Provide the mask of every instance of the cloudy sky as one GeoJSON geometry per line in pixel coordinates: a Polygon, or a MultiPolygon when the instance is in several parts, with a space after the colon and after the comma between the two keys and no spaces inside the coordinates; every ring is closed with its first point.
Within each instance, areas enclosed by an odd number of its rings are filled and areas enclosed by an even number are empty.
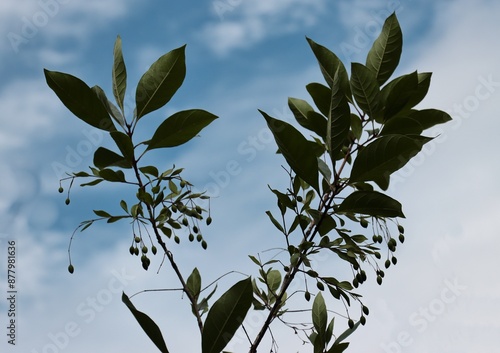
{"type": "MultiPolygon", "coordinates": [[[[144,133],[174,111],[200,107],[220,116],[198,139],[178,150],[157,154],[154,162],[165,168],[174,164],[186,168],[186,178],[217,196],[212,202],[213,225],[203,231],[210,247],[207,252],[186,241],[175,248],[176,257],[187,274],[197,265],[206,285],[228,271],[237,270],[250,274],[255,271],[246,255],[283,245],[264,212],[276,204],[266,184],[278,187],[287,180],[258,108],[280,119],[290,119],[286,97],[308,98],[304,85],[322,79],[304,36],[331,48],[344,62],[363,61],[386,16],[396,10],[404,35],[404,51],[397,75],[417,70],[433,72],[432,86],[422,106],[446,110],[455,120],[428,133],[436,137],[414,160],[394,176],[389,193],[403,203],[407,240],[398,252],[398,265],[388,270],[382,287],[371,281],[360,290],[371,310],[367,324],[352,335],[350,351],[379,353],[498,352],[500,281],[498,266],[500,195],[499,176],[500,86],[500,2],[492,0],[386,1],[229,0],[174,2],[126,0],[26,0],[3,0],[0,5],[0,176],[0,283],[1,352],[53,353],[58,352],[156,352],[120,299],[121,290],[131,295],[145,289],[176,288],[175,280],[166,266],[156,273],[161,258],[154,259],[149,272],[143,271],[137,258],[129,256],[130,230],[128,224],[96,225],[76,237],[71,251],[76,273],[67,273],[69,236],[81,221],[92,217],[92,208],[116,209],[124,188],[108,187],[85,189],[74,187],[70,206],[64,205],[64,197],[57,192],[61,169],[79,171],[89,167],[94,149],[107,143],[103,132],[90,128],[70,114],[44,82],[43,68],[71,73],[111,93],[112,46],[118,34],[122,37],[131,93],[141,75],[160,55],[187,43],[187,78],[169,106],[152,115],[144,133]],[[16,243],[16,346],[8,345],[7,242],[16,243]]],[[[139,294],[133,302],[159,323],[171,352],[199,352],[195,326],[187,301],[176,291],[139,294]]],[[[280,352],[311,352],[290,330],[275,326],[280,352]]],[[[232,274],[220,283],[219,293],[243,275],[232,274]]],[[[230,348],[245,353],[247,343],[238,337],[230,348]]],[[[256,315],[247,326],[251,335],[261,317],[256,315]]],[[[334,268],[334,259],[324,258],[322,266],[334,268]]],[[[338,331],[346,325],[339,317],[338,331]]]]}

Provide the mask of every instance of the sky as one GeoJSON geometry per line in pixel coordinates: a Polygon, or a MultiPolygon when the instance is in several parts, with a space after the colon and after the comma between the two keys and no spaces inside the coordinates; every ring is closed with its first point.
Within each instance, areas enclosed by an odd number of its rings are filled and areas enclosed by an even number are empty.
{"type": "MultiPolygon", "coordinates": [[[[202,231],[209,245],[207,252],[185,240],[173,248],[176,259],[187,274],[198,266],[205,286],[231,270],[256,275],[256,269],[246,255],[272,256],[265,250],[282,246],[281,239],[265,215],[266,210],[276,211],[274,195],[267,188],[286,185],[287,178],[258,108],[279,119],[293,119],[287,107],[288,96],[310,100],[304,85],[323,80],[305,37],[329,47],[349,67],[349,62],[363,62],[386,17],[395,10],[404,34],[403,54],[396,75],[414,72],[433,72],[431,88],[421,107],[445,110],[454,120],[427,132],[435,137],[410,163],[394,175],[388,193],[403,204],[406,242],[398,248],[398,264],[387,270],[383,285],[378,287],[373,277],[359,289],[370,312],[367,323],[351,336],[349,352],[395,353],[498,352],[500,280],[496,270],[500,240],[498,229],[500,189],[497,177],[500,173],[498,134],[500,130],[500,46],[500,2],[492,0],[385,1],[228,0],[183,2],[99,0],[3,0],[0,5],[0,176],[0,299],[0,352],[54,353],[59,352],[153,352],[157,351],[120,300],[122,290],[130,296],[146,289],[178,288],[172,273],[165,265],[156,273],[162,259],[157,255],[146,273],[137,258],[129,255],[130,227],[127,223],[97,224],[74,238],[71,254],[76,273],[68,274],[68,245],[71,234],[81,221],[92,217],[92,209],[117,210],[121,195],[131,190],[119,187],[73,188],[70,206],[64,204],[65,196],[57,192],[62,170],[81,171],[91,165],[93,152],[101,145],[109,146],[106,134],[84,124],[69,113],[45,83],[43,68],[70,73],[93,85],[98,84],[111,96],[112,48],[117,35],[121,35],[128,74],[128,102],[132,103],[134,88],[143,72],[161,55],[186,43],[187,77],[168,106],[151,115],[142,133],[146,136],[163,119],[179,109],[204,108],[220,117],[190,143],[178,149],[155,154],[152,161],[165,169],[174,164],[185,169],[185,178],[214,196],[211,203],[213,224],[202,231]],[[16,345],[8,344],[7,252],[9,244],[16,244],[16,345]]],[[[199,352],[196,328],[187,300],[176,290],[142,293],[132,298],[135,305],[158,322],[171,352],[199,352]]],[[[280,325],[272,326],[281,352],[311,352],[291,331],[280,325]]],[[[245,275],[232,272],[220,281],[216,296],[245,275]]],[[[227,348],[235,352],[247,352],[248,344],[240,335],[227,348]]],[[[249,334],[255,333],[263,316],[251,314],[246,325],[249,334]]],[[[318,258],[318,266],[330,269],[336,266],[335,258],[318,258]]],[[[342,331],[346,323],[338,317],[336,334],[342,331]]],[[[267,340],[260,351],[270,350],[267,340]]]]}

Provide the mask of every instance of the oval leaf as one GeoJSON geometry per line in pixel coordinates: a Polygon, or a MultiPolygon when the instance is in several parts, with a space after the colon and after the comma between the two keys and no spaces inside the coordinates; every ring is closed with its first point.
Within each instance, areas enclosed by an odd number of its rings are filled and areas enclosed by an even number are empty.
{"type": "Polygon", "coordinates": [[[380,116],[381,104],[380,88],[374,73],[364,65],[357,63],[352,63],[351,68],[351,84],[354,98],[359,107],[372,119],[376,119],[380,116]]]}
{"type": "Polygon", "coordinates": [[[222,350],[232,338],[236,331],[241,325],[253,301],[253,291],[251,278],[247,278],[235,284],[216,301],[208,313],[204,325],[202,336],[202,353],[220,353],[222,350]]]}
{"type": "Polygon", "coordinates": [[[126,84],[127,74],[122,52],[122,42],[120,36],[117,36],[114,47],[114,60],[112,74],[112,81],[113,93],[120,109],[124,112],[124,107],[123,103],[126,90],[126,84]]]}
{"type": "Polygon", "coordinates": [[[218,117],[206,111],[198,109],[192,109],[178,112],[166,119],[156,130],[151,140],[147,141],[148,146],[148,150],[159,148],[163,148],[172,147],[184,144],[194,137],[205,127],[218,117]]]}
{"type": "Polygon", "coordinates": [[[155,322],[147,315],[140,311],[136,309],[126,294],[123,291],[122,296],[122,301],[129,309],[140,325],[143,330],[158,348],[162,353],[169,353],[165,343],[161,332],[159,328],[155,322]]]}
{"type": "Polygon", "coordinates": [[[148,70],[141,78],[138,84],[136,92],[136,113],[138,119],[147,114],[164,106],[172,97],[181,85],[185,77],[186,70],[185,63],[185,45],[173,50],[159,58],[148,70]]]}
{"type": "Polygon", "coordinates": [[[102,169],[107,167],[114,166],[124,168],[131,168],[131,164],[122,156],[110,150],[103,147],[99,147],[94,154],[93,162],[95,167],[102,169]]]}
{"type": "Polygon", "coordinates": [[[402,50],[403,38],[401,29],[395,13],[394,13],[386,19],[379,37],[375,41],[367,56],[366,66],[373,71],[376,75],[378,83],[381,85],[389,79],[399,63],[402,50]]]}
{"type": "Polygon", "coordinates": [[[387,135],[377,139],[360,151],[353,163],[350,176],[350,182],[369,181],[376,181],[383,189],[387,188],[390,174],[401,168],[413,157],[420,151],[424,144],[431,140],[431,138],[420,136],[394,135],[387,135]],[[381,186],[380,180],[385,180],[384,187],[381,186]]]}
{"type": "Polygon", "coordinates": [[[341,213],[355,213],[379,217],[398,217],[405,218],[403,213],[401,204],[396,200],[386,195],[376,191],[355,191],[344,199],[344,200],[338,207],[337,211],[341,213]]]}
{"type": "Polygon", "coordinates": [[[303,127],[309,130],[315,132],[319,136],[324,139],[326,138],[326,128],[327,122],[325,118],[320,114],[315,111],[305,100],[293,98],[288,98],[288,105],[298,123],[303,127]]]}
{"type": "Polygon", "coordinates": [[[97,128],[107,131],[115,131],[116,129],[105,107],[94,91],[84,82],[77,77],[61,72],[51,71],[44,69],[45,77],[48,85],[55,93],[66,107],[76,116],[88,124],[97,128]]]}
{"type": "Polygon", "coordinates": [[[293,171],[304,181],[310,185],[319,193],[319,185],[318,180],[319,176],[317,159],[315,150],[313,146],[301,133],[288,123],[272,118],[264,112],[259,110],[266,120],[269,128],[273,134],[276,142],[280,151],[293,171]]]}
{"type": "Polygon", "coordinates": [[[332,52],[327,48],[314,42],[314,41],[309,38],[306,38],[318,62],[321,71],[326,81],[330,88],[332,88],[334,83],[334,78],[337,73],[339,75],[340,87],[349,101],[351,98],[351,90],[348,75],[344,65],[340,59],[332,52]]]}
{"type": "Polygon", "coordinates": [[[327,310],[326,305],[321,293],[318,293],[315,298],[312,308],[312,318],[314,327],[318,335],[318,338],[322,337],[325,335],[327,327],[327,310]]]}
{"type": "Polygon", "coordinates": [[[339,71],[336,71],[332,85],[330,111],[328,115],[327,130],[327,137],[326,142],[332,162],[333,164],[335,162],[344,143],[348,136],[350,129],[351,121],[349,104],[341,87],[341,79],[339,71]]]}

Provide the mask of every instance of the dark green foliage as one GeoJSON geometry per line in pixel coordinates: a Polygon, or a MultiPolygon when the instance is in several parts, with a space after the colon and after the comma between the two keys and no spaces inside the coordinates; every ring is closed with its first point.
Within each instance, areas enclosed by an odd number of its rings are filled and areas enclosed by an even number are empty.
{"type": "MultiPolygon", "coordinates": [[[[218,117],[204,110],[194,109],[179,111],[164,119],[150,138],[143,141],[133,141],[139,120],[168,103],[182,84],[186,73],[185,46],[175,49],[159,58],[140,79],[136,91],[136,110],[134,116],[127,118],[124,112],[127,73],[121,49],[122,43],[118,36],[113,52],[112,87],[116,105],[109,101],[100,86],[90,88],[82,80],[67,74],[45,70],[46,82],[69,110],[84,122],[108,132],[116,151],[101,147],[95,150],[91,171],[69,174],[70,185],[66,201],[69,205],[69,191],[75,178],[91,178],[81,186],[94,186],[104,181],[132,185],[134,199],[128,203],[120,197],[117,201],[124,213],[116,216],[102,209],[93,210],[97,218],[82,222],[77,229],[85,230],[98,220],[106,220],[109,224],[126,218],[132,225],[130,254],[140,258],[142,267],[147,271],[158,248],[177,277],[184,295],[189,301],[200,331],[202,353],[220,353],[241,327],[249,308],[263,312],[265,319],[260,330],[249,334],[250,353],[255,353],[276,318],[311,342],[314,353],[341,353],[348,348],[347,337],[366,322],[369,311],[355,290],[368,280],[383,284],[384,269],[397,264],[396,249],[405,241],[404,228],[397,220],[405,217],[401,203],[382,192],[389,189],[391,175],[405,165],[433,138],[422,135],[427,129],[452,119],[447,113],[434,109],[415,109],[429,91],[431,73],[414,72],[391,79],[400,61],[403,39],[396,15],[391,14],[369,52],[365,64],[352,62],[350,76],[341,60],[327,48],[306,38],[326,82],[305,85],[312,102],[297,98],[288,98],[288,105],[300,129],[260,111],[287,165],[288,188],[280,191],[269,187],[276,198],[278,212],[265,212],[284,240],[278,254],[266,261],[259,256],[248,255],[258,269],[258,275],[240,280],[209,306],[217,287],[201,299],[204,289],[200,272],[196,266],[186,280],[174,259],[172,249],[184,239],[207,250],[202,224],[211,225],[210,206],[207,211],[200,202],[209,198],[194,191],[193,185],[183,177],[183,169],[175,167],[162,171],[155,166],[140,164],[143,155],[161,149],[183,145],[195,137],[218,117]],[[287,324],[288,298],[300,291],[307,304],[314,297],[311,309],[312,321],[298,326],[287,324]],[[348,329],[339,335],[334,334],[335,316],[330,321],[325,297],[343,303],[348,329]],[[319,253],[333,254],[334,266],[315,267],[319,253]],[[352,270],[348,278],[339,278],[344,271],[335,272],[341,263],[352,270]],[[351,317],[353,304],[359,305],[359,317],[351,317]],[[301,289],[291,283],[304,283],[301,289]],[[373,269],[374,275],[366,274],[373,269]]],[[[168,352],[160,330],[149,317],[135,308],[124,293],[122,299],[150,338],[162,352],[168,352]]],[[[75,271],[70,259],[69,273],[75,271]]]]}

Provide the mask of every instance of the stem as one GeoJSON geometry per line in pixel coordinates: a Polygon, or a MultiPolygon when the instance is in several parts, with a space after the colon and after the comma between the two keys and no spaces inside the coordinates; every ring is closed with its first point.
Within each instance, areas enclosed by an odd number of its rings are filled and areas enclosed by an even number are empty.
{"type": "MultiPolygon", "coordinates": [[[[195,310],[191,310],[196,317],[196,318],[201,335],[203,332],[203,322],[200,314],[197,308],[197,300],[189,290],[187,286],[186,282],[175,261],[172,253],[167,247],[161,236],[155,221],[155,216],[154,209],[151,204],[145,203],[147,210],[149,218],[148,219],[152,227],[157,240],[159,244],[162,248],[172,268],[177,276],[180,283],[182,287],[182,291],[185,293],[192,305],[195,310]]],[[[146,188],[143,182],[137,165],[138,159],[136,161],[135,154],[133,157],[133,168],[138,182],[139,188],[144,189],[146,188]]],[[[129,126],[129,130],[128,133],[130,137],[133,133],[133,129],[132,131],[129,126]]]]}
{"type": "MultiPolygon", "coordinates": [[[[351,143],[347,152],[338,171],[335,171],[335,178],[330,192],[324,195],[321,199],[320,208],[323,212],[321,217],[317,223],[312,222],[310,226],[304,234],[301,244],[307,241],[313,241],[318,232],[318,228],[321,224],[327,214],[336,195],[337,195],[344,189],[339,186],[340,175],[344,168],[349,157],[352,153],[351,149],[352,149],[355,143],[351,143]]],[[[261,329],[254,340],[250,348],[249,353],[257,353],[257,349],[274,319],[275,319],[282,304],[282,301],[287,289],[293,281],[295,276],[303,262],[301,256],[296,265],[290,267],[290,269],[285,276],[283,283],[278,294],[274,305],[271,309],[261,329]]],[[[307,250],[303,250],[302,255],[306,255],[307,250]]]]}

